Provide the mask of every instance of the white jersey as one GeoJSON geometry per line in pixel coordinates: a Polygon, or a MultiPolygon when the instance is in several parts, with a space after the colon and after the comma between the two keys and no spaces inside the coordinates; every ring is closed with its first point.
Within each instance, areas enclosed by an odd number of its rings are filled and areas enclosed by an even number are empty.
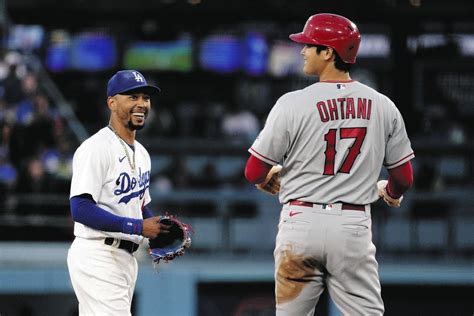
{"type": "Polygon", "coordinates": [[[299,200],[316,203],[329,203],[342,202],[356,204],[370,204],[378,199],[376,184],[383,164],[388,169],[399,166],[413,158],[414,154],[406,132],[403,119],[399,111],[389,98],[369,87],[356,81],[337,82],[333,81],[326,81],[316,83],[303,89],[285,94],[276,103],[269,114],[265,126],[249,150],[251,154],[271,165],[282,164],[280,202],[285,203],[291,200],[299,200]]]}
{"type": "MultiPolygon", "coordinates": [[[[127,157],[125,150],[129,151],[128,155],[132,161],[133,151],[127,144],[122,145],[119,139],[110,128],[105,127],[85,141],[81,145],[75,152],[73,160],[73,175],[72,179],[70,197],[86,194],[90,194],[99,207],[113,214],[118,216],[142,219],[142,206],[148,204],[151,200],[149,192],[151,165],[150,157],[147,151],[139,142],[135,141],[134,145],[135,153],[135,171],[133,171],[127,157]]],[[[112,232],[100,231],[76,222],[74,228],[75,236],[89,239],[109,237],[130,240],[136,243],[141,243],[143,236],[112,232]]]]}

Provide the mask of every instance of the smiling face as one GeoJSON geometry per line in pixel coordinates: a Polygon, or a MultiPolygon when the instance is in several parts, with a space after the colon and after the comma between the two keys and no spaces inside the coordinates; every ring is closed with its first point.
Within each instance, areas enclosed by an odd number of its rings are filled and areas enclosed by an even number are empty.
{"type": "Polygon", "coordinates": [[[301,55],[303,55],[304,63],[303,72],[307,75],[313,75],[317,74],[317,52],[316,47],[307,45],[305,45],[301,51],[301,55]]]}
{"type": "Polygon", "coordinates": [[[301,53],[303,57],[304,61],[304,65],[303,70],[306,75],[316,75],[320,77],[330,69],[334,68],[334,58],[333,49],[329,47],[326,47],[319,52],[316,46],[307,44],[302,48],[301,53]]]}
{"type": "Polygon", "coordinates": [[[108,98],[108,104],[111,111],[111,120],[131,131],[139,130],[143,128],[147,117],[151,107],[151,100],[149,95],[139,91],[128,94],[118,94],[108,98]]]}

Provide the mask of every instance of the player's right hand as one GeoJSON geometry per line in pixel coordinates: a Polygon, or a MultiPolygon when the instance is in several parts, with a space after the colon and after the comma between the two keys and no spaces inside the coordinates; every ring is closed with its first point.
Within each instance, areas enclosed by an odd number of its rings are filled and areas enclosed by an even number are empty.
{"type": "Polygon", "coordinates": [[[159,234],[168,233],[171,226],[160,223],[160,216],[156,216],[145,219],[144,218],[143,224],[142,235],[145,237],[152,239],[156,238],[159,234]]]}
{"type": "Polygon", "coordinates": [[[401,202],[403,199],[403,195],[398,198],[394,198],[389,195],[386,188],[389,181],[385,180],[381,180],[377,182],[378,193],[379,197],[381,197],[388,206],[397,208],[400,207],[401,202]]]}
{"type": "Polygon", "coordinates": [[[282,169],[282,165],[276,165],[271,168],[263,182],[255,185],[257,189],[258,189],[263,192],[268,194],[273,195],[277,194],[280,190],[280,178],[279,174],[282,169]]]}

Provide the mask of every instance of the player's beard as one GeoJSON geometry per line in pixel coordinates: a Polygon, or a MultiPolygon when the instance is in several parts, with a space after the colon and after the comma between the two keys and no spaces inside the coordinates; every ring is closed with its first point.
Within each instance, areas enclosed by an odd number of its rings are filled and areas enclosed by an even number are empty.
{"type": "Polygon", "coordinates": [[[140,125],[136,125],[132,122],[131,118],[128,122],[128,128],[133,131],[138,130],[142,130],[145,125],[145,123],[144,123],[140,125]]]}
{"type": "MultiPolygon", "coordinates": [[[[127,124],[129,129],[133,131],[140,130],[144,128],[146,120],[148,116],[149,111],[146,111],[144,114],[144,120],[143,124],[139,125],[134,124],[133,121],[133,117],[131,116],[127,124]]],[[[132,115],[131,112],[130,114],[132,115]]]]}

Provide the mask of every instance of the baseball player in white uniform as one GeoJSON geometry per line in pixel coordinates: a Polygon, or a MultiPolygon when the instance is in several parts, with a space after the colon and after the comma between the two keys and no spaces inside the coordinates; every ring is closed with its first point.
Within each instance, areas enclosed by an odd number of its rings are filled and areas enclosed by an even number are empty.
{"type": "Polygon", "coordinates": [[[168,227],[159,223],[159,216],[155,217],[146,206],[150,201],[149,187],[151,162],[149,154],[143,146],[135,140],[136,131],[143,127],[151,105],[150,96],[159,92],[159,88],[149,84],[140,72],[132,70],[123,70],[118,72],[109,80],[107,88],[107,103],[111,113],[109,124],[81,144],[74,154],[70,199],[75,238],[69,250],[67,262],[72,284],[79,303],[79,315],[131,315],[131,305],[137,274],[137,262],[133,254],[145,237],[154,238],[161,233],[166,233],[168,227]]]}
{"type": "Polygon", "coordinates": [[[333,14],[317,14],[310,17],[301,33],[289,35],[292,40],[305,45],[301,52],[305,61],[303,70],[305,74],[318,76],[320,81],[301,90],[288,93],[279,98],[269,114],[265,126],[249,150],[250,155],[245,172],[246,178],[260,189],[272,193],[279,191],[279,199],[282,205],[274,255],[275,260],[276,315],[312,315],[321,294],[326,287],[335,304],[344,315],[382,315],[384,310],[374,246],[371,233],[371,204],[381,197],[391,206],[399,206],[404,192],[413,184],[413,173],[410,161],[414,156],[400,112],[389,98],[369,87],[350,78],[349,69],[355,61],[361,38],[356,25],[345,17],[333,14]],[[383,165],[389,170],[389,179],[377,182],[383,165]]]}

